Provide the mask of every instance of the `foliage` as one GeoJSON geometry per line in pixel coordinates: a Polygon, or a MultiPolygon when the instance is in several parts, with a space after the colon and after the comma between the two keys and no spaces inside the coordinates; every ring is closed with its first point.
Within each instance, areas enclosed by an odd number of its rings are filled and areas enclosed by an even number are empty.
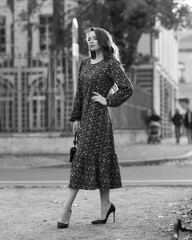
{"type": "Polygon", "coordinates": [[[10,8],[13,13],[14,4],[14,1],[12,0],[7,0],[7,4],[10,8]]]}
{"type": "MultiPolygon", "coordinates": [[[[47,0],[42,0],[37,2],[37,0],[27,0],[28,6],[28,13],[25,12],[21,13],[24,18],[22,18],[23,21],[25,17],[26,19],[26,14],[32,15],[30,14],[32,14],[41,8],[42,5],[44,1],[45,1],[47,0]]],[[[10,8],[13,13],[14,10],[14,1],[16,0],[7,0],[7,4],[10,8]]],[[[23,0],[19,0],[21,1],[23,0]]]]}
{"type": "MultiPolygon", "coordinates": [[[[158,36],[158,30],[156,27],[156,23],[159,21],[164,28],[168,29],[177,29],[180,27],[187,27],[187,22],[186,20],[189,13],[189,7],[184,4],[180,5],[177,1],[171,0],[105,0],[101,2],[99,1],[94,1],[94,4],[80,20],[83,27],[83,31],[87,25],[92,26],[98,26],[103,27],[111,32],[113,36],[115,41],[120,48],[123,62],[125,63],[125,67],[128,68],[132,64],[133,64],[136,57],[136,53],[137,45],[143,33],[148,33],[154,36],[158,36]]],[[[82,52],[86,51],[83,47],[82,52]]]]}
{"type": "MultiPolygon", "coordinates": [[[[79,36],[80,50],[83,55],[87,55],[87,45],[85,39],[85,34],[90,26],[97,26],[102,27],[109,31],[112,34],[115,41],[120,49],[122,60],[126,68],[133,64],[138,55],[137,52],[137,45],[143,33],[148,33],[157,38],[159,29],[156,27],[156,23],[160,22],[163,27],[167,29],[176,29],[189,26],[191,23],[188,19],[189,11],[190,11],[188,6],[184,4],[180,4],[181,0],[90,0],[73,0],[78,2],[79,6],[78,8],[71,9],[70,12],[65,12],[65,15],[68,19],[65,29],[61,26],[57,26],[59,35],[65,35],[65,46],[70,47],[71,43],[71,24],[73,16],[77,17],[79,24],[79,36]]],[[[29,0],[28,12],[21,12],[20,17],[21,20],[25,20],[31,15],[40,9],[45,0],[38,1],[36,0],[29,0]]],[[[13,0],[7,0],[8,4],[13,12],[13,0]]],[[[31,27],[27,23],[26,28],[31,27]]]]}

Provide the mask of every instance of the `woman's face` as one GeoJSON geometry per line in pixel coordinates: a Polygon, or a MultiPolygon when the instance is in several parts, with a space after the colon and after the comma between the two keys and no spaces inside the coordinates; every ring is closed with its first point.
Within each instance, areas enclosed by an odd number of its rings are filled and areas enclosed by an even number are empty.
{"type": "Polygon", "coordinates": [[[96,35],[94,31],[90,31],[88,34],[87,40],[89,49],[91,51],[96,51],[101,49],[101,47],[98,43],[96,35]]]}

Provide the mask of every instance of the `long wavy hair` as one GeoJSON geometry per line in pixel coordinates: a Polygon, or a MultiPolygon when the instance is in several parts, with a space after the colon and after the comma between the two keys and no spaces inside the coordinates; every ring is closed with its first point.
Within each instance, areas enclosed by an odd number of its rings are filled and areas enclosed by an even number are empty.
{"type": "MultiPolygon", "coordinates": [[[[103,28],[95,27],[91,27],[88,32],[89,34],[92,31],[94,31],[97,38],[98,43],[101,47],[103,51],[103,53],[104,59],[115,58],[120,64],[120,60],[119,49],[115,43],[114,42],[110,33],[104,29],[103,28]]],[[[90,54],[92,58],[95,58],[95,53],[94,51],[90,51],[90,54]]]]}

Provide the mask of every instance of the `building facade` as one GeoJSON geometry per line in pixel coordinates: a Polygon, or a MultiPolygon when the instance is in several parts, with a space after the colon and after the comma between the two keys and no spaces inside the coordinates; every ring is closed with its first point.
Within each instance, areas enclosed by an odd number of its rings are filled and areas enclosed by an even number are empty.
{"type": "Polygon", "coordinates": [[[137,71],[139,76],[137,80],[137,84],[151,93],[151,105],[154,110],[160,115],[162,120],[161,123],[162,137],[168,137],[172,135],[172,125],[170,119],[174,112],[177,106],[178,84],[178,41],[175,31],[171,30],[168,31],[159,25],[157,27],[159,31],[158,36],[152,36],[148,34],[143,35],[139,43],[138,48],[138,52],[152,56],[148,64],[138,66],[137,71]]]}
{"type": "MultiPolygon", "coordinates": [[[[15,132],[20,133],[25,132],[48,131],[66,131],[69,127],[69,115],[73,99],[71,75],[71,59],[70,50],[55,54],[50,55],[50,50],[52,46],[52,41],[51,34],[53,26],[53,0],[42,1],[12,0],[1,0],[0,3],[0,132],[15,132]],[[54,69],[54,75],[50,72],[54,69]],[[32,5],[36,3],[40,5],[32,5]]],[[[71,8],[76,7],[75,2],[67,0],[62,0],[64,23],[67,24],[67,21],[71,21],[71,8]]]]}
{"type": "Polygon", "coordinates": [[[192,30],[186,29],[182,30],[177,33],[179,41],[179,64],[180,62],[179,74],[180,78],[179,79],[179,98],[181,106],[184,112],[188,107],[189,106],[192,110],[192,30]]]}

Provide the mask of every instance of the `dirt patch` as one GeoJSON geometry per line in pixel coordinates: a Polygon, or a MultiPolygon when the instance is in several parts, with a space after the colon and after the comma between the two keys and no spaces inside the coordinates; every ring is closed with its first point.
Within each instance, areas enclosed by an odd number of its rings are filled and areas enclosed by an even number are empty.
{"type": "MultiPolygon", "coordinates": [[[[111,199],[116,207],[116,222],[113,224],[111,215],[106,225],[91,225],[91,221],[97,219],[100,213],[99,191],[80,191],[75,201],[72,211],[73,211],[70,223],[69,228],[62,230],[56,229],[56,223],[60,218],[62,211],[63,202],[67,193],[67,189],[62,187],[30,188],[6,188],[0,189],[1,202],[0,209],[0,224],[1,228],[0,235],[0,239],[5,240],[77,240],[163,240],[172,239],[173,232],[172,225],[178,217],[183,218],[184,211],[181,206],[192,206],[191,195],[191,187],[143,187],[126,187],[111,191],[111,199]]],[[[180,239],[189,239],[189,233],[181,234],[180,239]]]]}

